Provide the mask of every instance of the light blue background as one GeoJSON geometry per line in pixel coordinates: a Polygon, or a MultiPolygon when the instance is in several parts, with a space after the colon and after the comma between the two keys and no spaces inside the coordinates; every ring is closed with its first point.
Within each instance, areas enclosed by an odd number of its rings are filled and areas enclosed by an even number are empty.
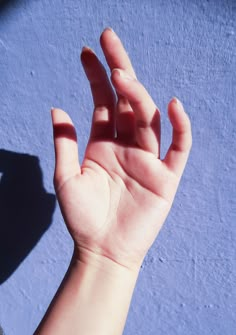
{"type": "Polygon", "coordinates": [[[133,1],[18,0],[0,2],[0,151],[0,174],[1,178],[0,191],[3,203],[0,214],[1,243],[0,286],[0,324],[6,335],[31,335],[44,314],[66,271],[72,253],[72,242],[65,228],[58,206],[54,210],[53,183],[54,154],[49,110],[51,106],[60,107],[69,112],[77,127],[81,158],[85,149],[89,131],[92,109],[91,95],[80,62],[80,50],[85,45],[91,46],[104,61],[99,43],[100,32],[107,26],[111,26],[120,36],[132,60],[138,76],[147,88],[162,112],[163,155],[170,142],[171,130],[166,113],[166,106],[171,96],[177,96],[182,100],[191,119],[193,131],[193,146],[190,158],[171,212],[164,227],[147,256],[141,270],[124,333],[126,335],[210,335],[236,335],[236,156],[235,55],[236,47],[235,42],[236,8],[234,0],[182,0],[133,1]],[[32,197],[38,201],[38,189],[42,197],[51,201],[51,206],[42,201],[36,211],[30,202],[32,197]],[[27,194],[28,203],[24,202],[24,183],[38,187],[27,194]],[[25,223],[18,211],[18,202],[25,211],[23,217],[30,213],[25,231],[25,223]],[[11,226],[5,229],[8,217],[12,217],[11,226]],[[43,176],[41,186],[38,162],[43,176]],[[42,225],[35,237],[36,225],[42,225]],[[23,259],[17,259],[17,255],[21,250],[23,259]],[[29,161],[29,166],[24,171],[24,163],[29,161]],[[14,243],[10,243],[11,233],[14,237],[14,243]],[[18,163],[23,161],[19,174],[18,163]],[[39,222],[45,215],[47,222],[39,222]],[[10,261],[13,269],[7,269],[10,261]],[[32,156],[23,156],[16,153],[28,154],[32,156]]]}

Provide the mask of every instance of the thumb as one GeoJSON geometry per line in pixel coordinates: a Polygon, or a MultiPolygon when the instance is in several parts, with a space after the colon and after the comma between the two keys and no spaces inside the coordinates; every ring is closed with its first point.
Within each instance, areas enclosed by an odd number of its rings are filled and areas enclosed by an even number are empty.
{"type": "Polygon", "coordinates": [[[67,113],[60,109],[52,108],[51,111],[52,120],[53,128],[53,132],[55,152],[55,164],[54,183],[56,191],[63,185],[66,180],[75,175],[81,173],[79,162],[78,153],[78,148],[76,132],[75,128],[72,121],[67,113]]]}

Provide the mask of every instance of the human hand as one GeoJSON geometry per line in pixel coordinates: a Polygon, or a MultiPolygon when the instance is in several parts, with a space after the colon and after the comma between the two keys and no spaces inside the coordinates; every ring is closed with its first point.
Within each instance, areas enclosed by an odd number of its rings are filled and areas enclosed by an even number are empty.
{"type": "Polygon", "coordinates": [[[111,72],[111,79],[116,95],[114,91],[104,68],[93,51],[88,48],[83,48],[81,58],[84,69],[90,84],[94,102],[94,111],[90,137],[82,164],[79,164],[76,134],[73,124],[68,114],[59,109],[53,109],[52,114],[56,159],[54,183],[61,210],[68,229],[74,241],[78,257],[93,255],[106,258],[127,268],[135,268],[139,267],[145,255],[155,239],[170,209],[191,148],[191,128],[189,118],[185,113],[181,104],[176,98],[172,99],[168,106],[168,115],[173,128],[173,136],[171,145],[164,159],[160,160],[160,112],[146,90],[137,79],[128,56],[116,34],[111,29],[107,29],[102,33],[100,41],[102,48],[111,72]]]}

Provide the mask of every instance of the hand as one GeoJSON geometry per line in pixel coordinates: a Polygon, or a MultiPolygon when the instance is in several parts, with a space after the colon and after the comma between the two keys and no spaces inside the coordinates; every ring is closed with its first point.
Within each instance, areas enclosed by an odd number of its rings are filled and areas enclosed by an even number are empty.
{"type": "Polygon", "coordinates": [[[146,90],[137,79],[127,54],[120,40],[114,32],[108,28],[102,33],[100,41],[105,56],[111,72],[112,86],[104,68],[93,51],[86,47],[82,49],[81,59],[85,72],[90,83],[94,104],[94,111],[90,137],[82,164],[79,164],[77,143],[75,130],[71,120],[65,112],[59,109],[53,109],[52,114],[56,159],[55,176],[54,180],[55,188],[62,213],[68,229],[74,241],[77,253],[81,258],[85,254],[108,258],[114,262],[128,268],[139,267],[144,257],[157,235],[171,207],[191,146],[191,128],[189,118],[185,113],[180,102],[175,98],[170,101],[168,108],[168,115],[173,128],[173,140],[165,157],[162,161],[159,156],[160,148],[160,112],[146,90]]]}

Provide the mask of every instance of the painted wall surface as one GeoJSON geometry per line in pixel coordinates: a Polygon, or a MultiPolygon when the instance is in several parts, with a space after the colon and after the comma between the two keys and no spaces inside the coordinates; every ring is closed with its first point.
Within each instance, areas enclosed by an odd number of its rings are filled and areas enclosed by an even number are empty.
{"type": "Polygon", "coordinates": [[[54,163],[54,156],[50,115],[51,106],[61,107],[70,113],[77,127],[81,158],[85,149],[88,137],[92,110],[91,94],[80,63],[80,51],[85,44],[91,46],[104,61],[99,44],[99,35],[106,26],[111,26],[121,37],[132,60],[138,76],[147,88],[162,112],[163,154],[171,141],[171,129],[166,112],[167,103],[172,96],[177,96],[183,101],[192,121],[193,135],[193,146],[190,158],[171,212],[164,227],[145,259],[134,294],[124,335],[156,335],[160,334],[177,335],[236,335],[236,127],[235,84],[236,56],[236,4],[234,0],[135,0],[106,1],[64,0],[18,0],[12,1],[0,1],[0,272],[0,333],[7,335],[31,335],[45,312],[63,277],[68,266],[72,250],[71,239],[65,227],[56,201],[52,182],[54,163]]]}

